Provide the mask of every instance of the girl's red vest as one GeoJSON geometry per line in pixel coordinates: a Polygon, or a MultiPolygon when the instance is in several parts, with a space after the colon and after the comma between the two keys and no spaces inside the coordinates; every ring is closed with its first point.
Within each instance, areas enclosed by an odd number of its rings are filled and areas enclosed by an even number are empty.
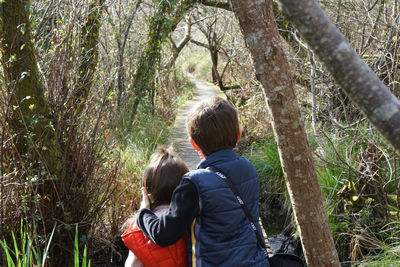
{"type": "Polygon", "coordinates": [[[167,247],[161,247],[157,245],[144,235],[139,228],[135,225],[136,226],[130,226],[121,236],[123,241],[128,248],[141,260],[145,267],[187,267],[188,265],[187,257],[185,235],[174,244],[167,247]]]}

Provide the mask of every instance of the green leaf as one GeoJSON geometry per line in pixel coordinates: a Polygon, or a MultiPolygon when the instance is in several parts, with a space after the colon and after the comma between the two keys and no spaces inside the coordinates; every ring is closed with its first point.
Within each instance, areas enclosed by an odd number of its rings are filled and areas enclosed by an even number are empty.
{"type": "Polygon", "coordinates": [[[87,253],[87,249],[86,244],[84,248],[83,258],[82,267],[86,267],[86,263],[87,253]]]}
{"type": "Polygon", "coordinates": [[[14,253],[17,260],[17,264],[19,265],[19,253],[20,255],[18,245],[16,240],[14,232],[12,232],[12,236],[14,245],[14,253]]]}
{"type": "Polygon", "coordinates": [[[78,238],[78,224],[76,224],[75,240],[74,255],[74,265],[75,267],[79,267],[79,255],[78,238]]]}
{"type": "Polygon", "coordinates": [[[15,62],[17,59],[16,55],[14,54],[12,55],[11,55],[8,61],[9,62],[15,62]]]}
{"type": "Polygon", "coordinates": [[[5,241],[6,240],[0,240],[0,244],[4,251],[5,251],[8,267],[15,267],[15,263],[13,261],[9,252],[9,249],[5,241]]]}
{"type": "Polygon", "coordinates": [[[30,75],[30,73],[28,72],[22,72],[20,77],[18,81],[19,82],[23,81],[25,78],[25,77],[29,77],[30,75]]]}
{"type": "Polygon", "coordinates": [[[48,243],[44,252],[42,259],[42,265],[45,266],[45,263],[47,255],[50,245],[51,242],[56,228],[56,223],[53,228],[52,232],[49,238],[48,243]]]}

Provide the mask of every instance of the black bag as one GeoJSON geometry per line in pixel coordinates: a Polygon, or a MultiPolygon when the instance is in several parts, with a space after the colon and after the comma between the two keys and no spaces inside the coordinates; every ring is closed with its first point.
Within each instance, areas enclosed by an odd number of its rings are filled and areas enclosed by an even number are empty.
{"type": "Polygon", "coordinates": [[[269,258],[270,267],[304,267],[303,261],[297,256],[292,254],[278,253],[270,257],[269,258]]]}
{"type": "MultiPolygon", "coordinates": [[[[206,168],[214,172],[226,183],[233,193],[238,200],[241,207],[249,221],[253,230],[254,230],[258,242],[260,246],[266,249],[264,242],[262,240],[261,236],[256,227],[251,215],[235,187],[231,181],[221,172],[213,166],[211,166],[206,168]]],[[[270,267],[304,267],[303,261],[297,256],[292,254],[280,253],[276,254],[269,258],[267,251],[265,249],[265,252],[270,264],[270,267]]]]}

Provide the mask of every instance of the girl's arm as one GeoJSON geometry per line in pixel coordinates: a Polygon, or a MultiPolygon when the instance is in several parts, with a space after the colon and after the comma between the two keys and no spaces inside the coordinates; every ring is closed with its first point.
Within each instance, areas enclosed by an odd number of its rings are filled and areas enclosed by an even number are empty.
{"type": "Polygon", "coordinates": [[[125,262],[125,267],[144,267],[143,263],[136,257],[132,251],[129,251],[129,253],[128,257],[125,262]]]}

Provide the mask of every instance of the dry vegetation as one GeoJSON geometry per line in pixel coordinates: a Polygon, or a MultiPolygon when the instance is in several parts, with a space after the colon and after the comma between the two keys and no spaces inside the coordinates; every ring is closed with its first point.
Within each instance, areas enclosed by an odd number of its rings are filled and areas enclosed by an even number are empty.
{"type": "MultiPolygon", "coordinates": [[[[268,114],[261,88],[254,76],[252,62],[232,12],[186,2],[188,11],[182,15],[170,6],[160,13],[161,1],[130,1],[126,0],[106,1],[73,0],[54,1],[34,0],[29,7],[32,35],[42,90],[50,110],[48,118],[33,118],[22,123],[28,128],[23,137],[11,127],[10,118],[16,114],[17,106],[10,101],[13,94],[2,69],[0,99],[0,237],[10,240],[11,231],[18,232],[21,222],[28,226],[28,231],[41,237],[38,245],[43,247],[53,226],[57,225],[52,252],[69,255],[73,247],[75,224],[79,224],[81,245],[88,244],[92,257],[114,257],[114,263],[122,259],[114,252],[123,222],[137,207],[139,199],[138,190],[141,176],[148,157],[157,144],[165,142],[178,105],[183,100],[178,96],[190,97],[190,83],[182,76],[182,72],[215,82],[239,108],[244,129],[244,139],[238,150],[255,160],[260,159],[275,163],[267,166],[261,161],[256,163],[262,182],[265,220],[270,215],[266,210],[278,206],[280,214],[290,214],[281,173],[273,143],[268,114]],[[54,176],[41,156],[46,149],[34,135],[35,120],[47,122],[45,129],[53,134],[60,152],[57,157],[60,171],[54,176]],[[146,92],[135,87],[135,80],[142,67],[141,60],[147,57],[151,63],[146,92]],[[84,104],[77,108],[76,92],[86,85],[89,89],[87,96],[83,96],[84,104]],[[96,50],[88,49],[89,30],[99,26],[94,38],[96,50]],[[183,49],[178,51],[180,41],[187,35],[189,26],[191,35],[183,49]],[[90,57],[97,61],[87,64],[84,49],[96,52],[90,57]],[[160,24],[156,45],[151,46],[155,32],[147,32],[160,24]],[[165,68],[176,51],[181,54],[169,68],[165,68]],[[17,149],[17,143],[25,139],[26,147],[24,151],[17,149]],[[137,115],[131,113],[137,99],[138,103],[137,115]],[[90,26],[91,16],[97,16],[97,21],[90,26]],[[180,24],[173,25],[178,17],[180,24]]],[[[399,245],[394,237],[399,231],[399,157],[372,127],[336,84],[284,17],[277,13],[277,20],[296,84],[298,98],[314,152],[319,176],[341,260],[354,262],[368,255],[376,255],[387,247],[399,245]]],[[[340,0],[336,1],[320,1],[321,5],[357,51],[398,98],[400,94],[398,79],[399,9],[398,1],[340,0]]]]}

